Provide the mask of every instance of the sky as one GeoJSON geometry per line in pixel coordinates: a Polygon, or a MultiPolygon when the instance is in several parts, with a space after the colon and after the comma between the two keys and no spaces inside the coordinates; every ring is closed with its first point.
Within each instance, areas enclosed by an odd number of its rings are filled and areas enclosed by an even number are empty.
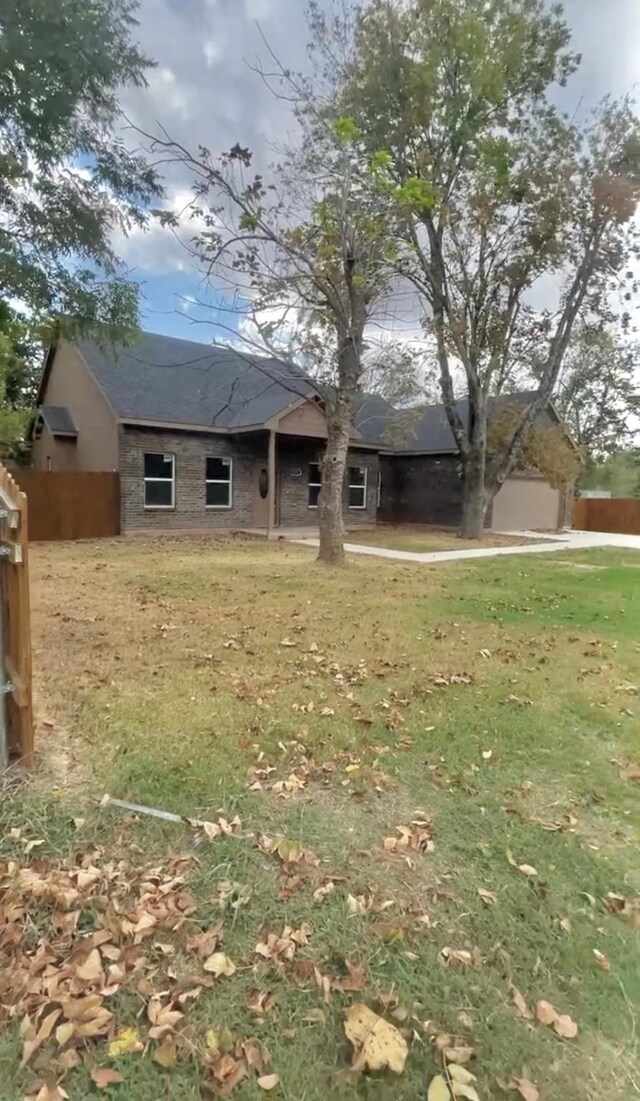
{"type": "MultiPolygon", "coordinates": [[[[307,39],[305,15],[306,0],[141,0],[136,36],[142,49],[156,62],[146,90],[124,92],[121,103],[129,119],[151,133],[161,124],[173,138],[192,148],[202,143],[214,152],[228,149],[237,142],[252,149],[261,163],[268,163],[274,145],[293,132],[288,105],[271,96],[251,66],[268,61],[265,39],[281,61],[295,70],[303,66],[307,39]]],[[[630,91],[640,93],[640,0],[565,0],[565,14],[573,34],[572,47],[583,55],[582,66],[564,94],[562,105],[568,113],[586,117],[593,106],[606,94],[618,96],[630,91]]],[[[193,302],[204,293],[187,253],[168,232],[157,227],[147,231],[137,230],[127,239],[118,240],[119,251],[141,288],[143,328],[204,342],[223,338],[213,310],[204,311],[193,302]]],[[[179,213],[189,200],[189,177],[172,176],[167,181],[166,206],[179,213]]]]}

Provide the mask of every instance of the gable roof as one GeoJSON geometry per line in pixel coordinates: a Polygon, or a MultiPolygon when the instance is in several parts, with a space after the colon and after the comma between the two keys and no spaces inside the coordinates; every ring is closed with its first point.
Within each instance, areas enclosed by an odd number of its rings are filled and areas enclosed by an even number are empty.
{"type": "MultiPolygon", "coordinates": [[[[82,338],[75,344],[118,418],[123,421],[164,424],[232,432],[261,427],[293,405],[318,397],[318,389],[301,369],[286,360],[250,354],[228,346],[210,345],[142,331],[134,344],[117,348],[82,338]]],[[[355,404],[353,423],[361,445],[401,454],[446,454],[458,451],[443,405],[433,405],[418,409],[397,410],[380,395],[361,393],[355,404]]],[[[42,405],[39,410],[47,423],[58,425],[56,432],[78,433],[67,408],[42,405]]],[[[492,404],[529,403],[535,392],[521,392],[492,399],[492,404]]],[[[52,347],[45,365],[38,401],[46,397],[47,378],[56,349],[52,347]]],[[[468,423],[469,405],[465,399],[455,405],[463,422],[468,423]]],[[[551,404],[551,413],[558,419],[551,404]]]]}
{"type": "Polygon", "coordinates": [[[123,420],[215,427],[228,431],[262,425],[297,400],[314,397],[316,391],[305,375],[294,365],[279,359],[249,355],[229,347],[211,346],[151,333],[141,333],[135,344],[114,349],[85,339],[79,340],[76,346],[94,375],[117,416],[123,420]]]}

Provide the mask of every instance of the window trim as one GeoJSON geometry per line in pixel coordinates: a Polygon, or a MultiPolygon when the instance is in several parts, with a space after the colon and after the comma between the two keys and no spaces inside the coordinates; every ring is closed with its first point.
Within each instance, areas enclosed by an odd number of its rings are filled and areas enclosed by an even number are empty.
{"type": "Polygon", "coordinates": [[[313,510],[318,510],[318,504],[313,505],[309,503],[309,490],[313,488],[318,488],[320,491],[322,487],[322,468],[321,463],[317,462],[312,463],[308,463],[307,480],[307,493],[308,509],[313,510]],[[320,481],[316,482],[312,482],[310,479],[310,466],[314,466],[318,467],[320,474],[320,481]]]}
{"type": "Polygon", "coordinates": [[[168,511],[175,510],[176,466],[176,458],[175,453],[163,452],[143,452],[143,507],[145,511],[168,511]],[[145,468],[145,460],[147,455],[162,456],[164,462],[166,456],[170,456],[172,467],[172,474],[171,479],[167,478],[147,477],[144,472],[145,468]],[[171,503],[168,505],[156,504],[147,504],[146,491],[147,483],[171,483],[171,503]]]}
{"type": "Polygon", "coordinates": [[[363,503],[360,505],[352,505],[349,500],[348,507],[351,510],[357,510],[362,511],[367,509],[368,479],[368,470],[367,466],[362,466],[348,465],[348,472],[349,481],[348,486],[348,493],[349,497],[352,489],[357,489],[363,491],[363,503]],[[364,483],[352,484],[350,480],[352,468],[364,473],[364,483]]]}
{"type": "Polygon", "coordinates": [[[376,497],[376,507],[378,511],[381,508],[382,490],[382,468],[378,466],[377,474],[376,497]]]}
{"type": "Polygon", "coordinates": [[[225,510],[227,511],[233,509],[233,457],[222,455],[205,455],[205,510],[211,510],[218,511],[225,510]],[[208,484],[220,484],[229,486],[229,503],[224,505],[208,504],[206,498],[206,492],[208,484]],[[208,459],[218,459],[229,464],[229,479],[211,479],[206,476],[208,459]]]}

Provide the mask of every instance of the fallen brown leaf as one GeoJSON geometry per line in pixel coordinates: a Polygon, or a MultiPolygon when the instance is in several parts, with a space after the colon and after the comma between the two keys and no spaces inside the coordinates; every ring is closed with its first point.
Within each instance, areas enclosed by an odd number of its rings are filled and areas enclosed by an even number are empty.
{"type": "Polygon", "coordinates": [[[477,891],[479,896],[484,903],[489,906],[495,905],[497,902],[497,896],[493,893],[483,888],[479,887],[478,886],[477,891]]]}
{"type": "Polygon", "coordinates": [[[388,1068],[398,1074],[403,1072],[408,1053],[407,1042],[397,1028],[375,1013],[362,1003],[357,1003],[345,1010],[345,1033],[355,1049],[351,1069],[376,1071],[388,1068]]]}
{"type": "Polygon", "coordinates": [[[520,1094],[524,1101],[540,1101],[541,1094],[539,1088],[527,1078],[512,1077],[511,1082],[512,1088],[516,1089],[520,1094]]]}
{"type": "Polygon", "coordinates": [[[525,1019],[531,1019],[533,1015],[526,1002],[522,994],[513,985],[511,988],[512,996],[512,1000],[518,1016],[525,1019]]]}
{"type": "Polygon", "coordinates": [[[559,1015],[556,1009],[548,1002],[544,1000],[541,1000],[537,1003],[535,1012],[537,1021],[546,1026],[554,1025],[553,1024],[559,1015]]]}
{"type": "Polygon", "coordinates": [[[462,949],[456,949],[446,946],[441,951],[440,955],[447,964],[459,964],[466,966],[479,967],[482,963],[482,958],[478,947],[472,950],[462,949]]]}
{"type": "Polygon", "coordinates": [[[108,1054],[114,1058],[126,1053],[139,1053],[143,1051],[144,1045],[141,1041],[138,1030],[132,1027],[127,1027],[119,1031],[116,1036],[108,1045],[108,1054]]]}
{"type": "Polygon", "coordinates": [[[459,1045],[446,1046],[442,1049],[444,1057],[448,1063],[465,1064],[470,1061],[474,1054],[474,1048],[469,1045],[459,1045]]]}
{"type": "Polygon", "coordinates": [[[577,1036],[578,1030],[578,1026],[569,1015],[560,1015],[553,1021],[553,1028],[558,1035],[565,1039],[573,1039],[577,1036]]]}
{"type": "Polygon", "coordinates": [[[216,977],[226,976],[231,977],[237,970],[236,966],[230,958],[225,953],[219,952],[214,952],[202,965],[205,971],[212,974],[216,977]]]}
{"type": "Polygon", "coordinates": [[[280,1080],[279,1076],[276,1073],[262,1076],[257,1079],[257,1083],[260,1088],[265,1091],[271,1091],[279,1084],[280,1080]]]}
{"type": "Polygon", "coordinates": [[[105,1089],[112,1085],[120,1083],[124,1080],[122,1074],[118,1071],[112,1068],[101,1068],[93,1067],[90,1072],[90,1076],[95,1085],[100,1089],[105,1089]]]}
{"type": "Polygon", "coordinates": [[[451,1101],[451,1094],[445,1078],[440,1075],[436,1075],[430,1081],[427,1092],[427,1101],[451,1101]]]}

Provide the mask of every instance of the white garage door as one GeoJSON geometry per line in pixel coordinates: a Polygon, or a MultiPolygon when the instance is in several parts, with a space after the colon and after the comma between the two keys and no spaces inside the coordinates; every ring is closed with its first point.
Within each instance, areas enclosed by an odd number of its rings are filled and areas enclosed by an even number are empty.
{"type": "Polygon", "coordinates": [[[554,530],[558,527],[560,503],[560,491],[552,488],[549,483],[541,479],[525,478],[511,478],[506,480],[502,488],[495,497],[493,507],[492,530],[505,532],[512,531],[547,529],[554,530]]]}

